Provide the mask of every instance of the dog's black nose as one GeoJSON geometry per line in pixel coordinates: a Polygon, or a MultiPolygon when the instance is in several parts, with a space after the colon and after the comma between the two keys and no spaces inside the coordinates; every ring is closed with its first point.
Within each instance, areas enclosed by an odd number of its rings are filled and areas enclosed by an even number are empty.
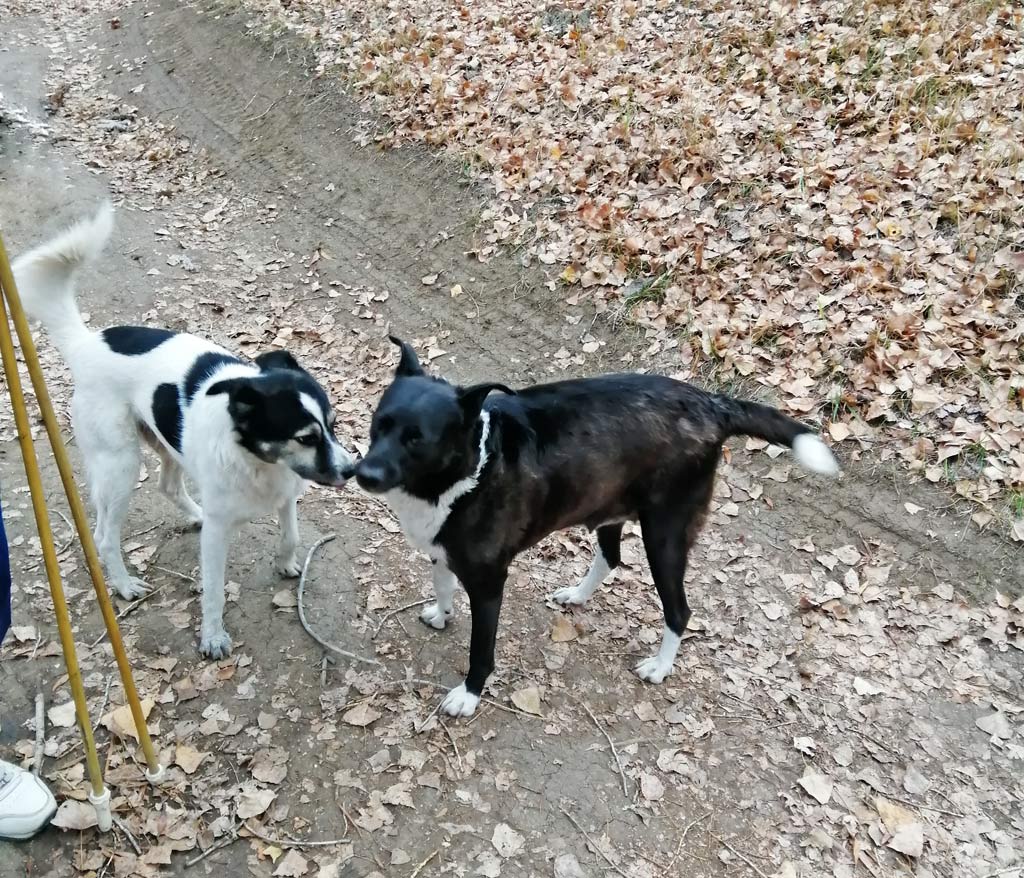
{"type": "Polygon", "coordinates": [[[382,492],[387,489],[386,482],[386,474],[383,468],[371,464],[367,465],[364,459],[355,468],[355,474],[357,481],[362,488],[372,493],[382,492]]]}

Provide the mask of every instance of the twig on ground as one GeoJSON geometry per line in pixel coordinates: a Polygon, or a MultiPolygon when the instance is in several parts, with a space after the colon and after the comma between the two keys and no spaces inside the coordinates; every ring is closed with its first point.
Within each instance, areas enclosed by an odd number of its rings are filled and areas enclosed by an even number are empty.
{"type": "Polygon", "coordinates": [[[724,839],[712,833],[712,837],[721,844],[733,854],[741,860],[754,872],[761,878],[768,878],[768,876],[761,870],[746,856],[731,845],[724,839]]]}
{"type": "Polygon", "coordinates": [[[229,846],[239,839],[238,828],[235,828],[227,837],[212,845],[200,854],[190,859],[185,862],[185,867],[188,868],[200,862],[217,851],[229,846]]]}
{"type": "Polygon", "coordinates": [[[439,724],[445,732],[453,747],[456,755],[460,772],[464,771],[464,767],[462,757],[456,742],[451,732],[443,721],[439,719],[439,724]]]}
{"type": "Polygon", "coordinates": [[[389,619],[408,609],[422,605],[430,602],[430,599],[421,599],[391,611],[385,615],[377,626],[371,638],[376,639],[383,627],[389,619]]]}
{"type": "Polygon", "coordinates": [[[415,869],[411,874],[409,878],[417,878],[426,866],[440,851],[440,849],[435,849],[432,853],[427,856],[415,869]]]}
{"type": "Polygon", "coordinates": [[[316,841],[295,839],[289,836],[280,837],[280,838],[266,835],[255,830],[246,822],[241,826],[250,834],[268,843],[283,847],[327,847],[344,843],[349,840],[347,835],[337,839],[316,841]]]}
{"type": "Polygon", "coordinates": [[[670,873],[680,854],[682,846],[689,832],[694,826],[708,818],[713,812],[709,811],[691,821],[684,829],[679,839],[676,850],[671,860],[665,870],[666,874],[670,873]]]}
{"type": "Polygon", "coordinates": [[[37,776],[41,774],[45,744],[45,707],[44,694],[40,691],[35,698],[35,745],[32,766],[32,772],[37,776]]]}
{"type": "MultiPolygon", "coordinates": [[[[940,808],[905,798],[891,793],[885,790],[872,786],[879,794],[890,800],[916,808],[930,811],[948,816],[963,819],[966,815],[959,812],[940,808]]],[[[867,783],[866,780],[861,782],[867,783]]]]}
{"type": "Polygon", "coordinates": [[[196,581],[194,577],[154,564],[151,568],[194,584],[196,581]]]}
{"type": "Polygon", "coordinates": [[[595,725],[605,738],[609,745],[619,774],[622,782],[623,793],[628,800],[629,796],[627,779],[615,744],[610,735],[591,710],[584,701],[583,706],[595,725]]]}
{"type": "MultiPolygon", "coordinates": [[[[117,614],[116,619],[120,621],[130,614],[141,605],[160,592],[167,586],[163,585],[151,590],[135,601],[129,604],[117,614]]],[[[96,639],[89,644],[90,649],[94,648],[107,637],[107,633],[105,629],[96,639]]]]}
{"type": "Polygon", "coordinates": [[[630,877],[614,862],[610,858],[589,834],[566,809],[560,807],[560,811],[565,815],[574,826],[585,838],[595,850],[605,861],[612,869],[624,878],[630,877]]]}
{"type": "Polygon", "coordinates": [[[138,856],[142,856],[142,851],[138,843],[131,832],[127,827],[122,819],[116,815],[112,815],[112,821],[125,835],[132,848],[138,856]]]}
{"type": "Polygon", "coordinates": [[[375,659],[368,658],[352,653],[322,639],[311,628],[306,619],[303,604],[303,597],[306,579],[311,562],[315,553],[322,545],[335,539],[336,534],[329,534],[313,544],[307,553],[299,579],[297,590],[297,609],[300,622],[306,633],[322,647],[351,660],[382,667],[382,663],[375,659]]]}

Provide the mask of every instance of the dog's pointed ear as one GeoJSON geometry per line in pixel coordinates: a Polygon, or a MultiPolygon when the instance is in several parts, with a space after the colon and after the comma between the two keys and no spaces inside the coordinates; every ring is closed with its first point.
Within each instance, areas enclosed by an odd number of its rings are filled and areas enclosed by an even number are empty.
{"type": "Polygon", "coordinates": [[[498,390],[509,395],[515,395],[515,391],[503,384],[490,382],[458,388],[457,395],[467,423],[475,422],[481,411],[487,397],[491,391],[498,390]]]}
{"type": "Polygon", "coordinates": [[[283,349],[268,352],[260,355],[255,358],[253,362],[257,366],[264,372],[272,369],[283,369],[301,372],[305,371],[300,365],[294,356],[288,351],[283,349]]]}
{"type": "Polygon", "coordinates": [[[416,376],[425,374],[415,351],[409,344],[394,336],[389,336],[390,341],[401,349],[400,359],[396,371],[396,376],[406,377],[411,376],[416,376]]]}
{"type": "Polygon", "coordinates": [[[233,415],[241,417],[251,412],[265,401],[265,396],[257,383],[248,378],[243,377],[223,380],[212,385],[207,391],[207,396],[222,394],[227,394],[229,399],[229,409],[233,415]]]}

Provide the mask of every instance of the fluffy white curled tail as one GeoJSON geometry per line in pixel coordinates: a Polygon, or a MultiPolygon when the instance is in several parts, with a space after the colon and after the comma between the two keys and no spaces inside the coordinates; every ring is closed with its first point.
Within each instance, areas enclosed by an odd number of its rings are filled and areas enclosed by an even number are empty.
{"type": "Polygon", "coordinates": [[[75,301],[74,281],[77,270],[100,254],[110,237],[113,224],[113,206],[106,200],[91,218],[80,220],[63,233],[16,259],[11,267],[23,306],[29,318],[39,320],[66,359],[69,347],[90,333],[82,318],[75,301]]]}

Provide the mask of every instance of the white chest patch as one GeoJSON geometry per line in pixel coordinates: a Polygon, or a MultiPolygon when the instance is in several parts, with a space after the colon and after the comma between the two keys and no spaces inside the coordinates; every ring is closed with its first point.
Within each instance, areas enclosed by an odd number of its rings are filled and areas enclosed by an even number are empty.
{"type": "Polygon", "coordinates": [[[472,475],[462,479],[451,486],[433,502],[415,497],[400,489],[395,489],[383,495],[398,519],[407,541],[415,548],[432,557],[439,556],[439,550],[434,544],[437,535],[443,526],[454,503],[475,488],[488,459],[486,445],[489,434],[489,412],[481,412],[482,427],[477,468],[472,475]]]}

